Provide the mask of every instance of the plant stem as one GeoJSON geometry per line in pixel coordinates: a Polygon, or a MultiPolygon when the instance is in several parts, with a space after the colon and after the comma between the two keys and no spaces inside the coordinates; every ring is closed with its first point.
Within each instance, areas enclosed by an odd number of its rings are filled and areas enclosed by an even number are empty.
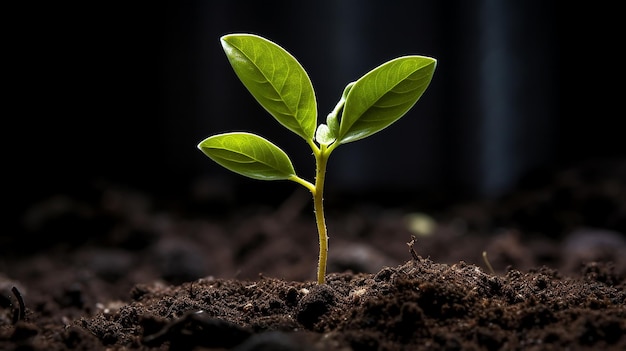
{"type": "Polygon", "coordinates": [[[324,284],[326,272],[328,247],[328,238],[323,205],[323,193],[326,169],[328,157],[330,153],[326,145],[321,145],[319,152],[314,152],[316,159],[315,191],[312,192],[314,204],[314,209],[319,237],[319,258],[317,276],[318,284],[324,284]]]}

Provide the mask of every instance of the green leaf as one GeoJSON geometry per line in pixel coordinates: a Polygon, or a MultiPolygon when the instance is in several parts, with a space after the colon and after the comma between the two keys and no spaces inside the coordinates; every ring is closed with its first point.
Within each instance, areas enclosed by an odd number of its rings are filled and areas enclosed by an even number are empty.
{"type": "Polygon", "coordinates": [[[306,72],[297,60],[289,53],[278,45],[264,38],[250,34],[232,34],[221,37],[222,46],[235,72],[241,81],[258,102],[262,106],[281,124],[306,140],[313,138],[317,124],[317,104],[312,84],[306,72]]]}
{"type": "Polygon", "coordinates": [[[412,108],[422,95],[430,83],[436,67],[436,60],[430,57],[418,56],[403,56],[387,62],[369,72],[354,83],[347,96],[340,123],[337,141],[343,144],[365,138],[387,127],[396,121],[412,108]]]}
{"type": "Polygon", "coordinates": [[[289,158],[285,152],[267,140],[257,135],[243,132],[234,132],[215,135],[207,138],[198,144],[198,148],[206,155],[214,161],[229,170],[247,177],[260,180],[286,180],[295,175],[295,171],[289,158]]]}
{"type": "Polygon", "coordinates": [[[320,124],[317,129],[316,134],[316,139],[315,139],[319,144],[324,145],[329,145],[335,141],[335,136],[326,124],[320,124]]]}
{"type": "Polygon", "coordinates": [[[333,143],[336,139],[336,137],[339,133],[339,115],[342,111],[345,103],[346,98],[348,94],[355,82],[352,82],[347,85],[342,94],[341,98],[332,112],[328,114],[326,120],[329,131],[328,133],[332,138],[333,143]]]}

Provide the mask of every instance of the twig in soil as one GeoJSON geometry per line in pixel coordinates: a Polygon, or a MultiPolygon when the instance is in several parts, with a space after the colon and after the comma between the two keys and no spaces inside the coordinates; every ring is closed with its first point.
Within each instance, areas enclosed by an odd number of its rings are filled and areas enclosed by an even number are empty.
{"type": "Polygon", "coordinates": [[[411,241],[407,243],[408,248],[409,246],[409,251],[412,257],[415,261],[419,261],[419,257],[414,249],[414,244],[415,246],[416,239],[415,235],[411,235],[411,241]]]}
{"type": "Polygon", "coordinates": [[[18,302],[18,307],[13,316],[13,324],[16,324],[19,320],[23,320],[25,317],[25,306],[24,301],[18,289],[14,286],[11,290],[18,302]]]}
{"type": "Polygon", "coordinates": [[[494,275],[496,274],[489,260],[488,261],[487,252],[485,251],[483,251],[482,254],[483,259],[487,267],[493,276],[494,275]]]}
{"type": "Polygon", "coordinates": [[[189,289],[189,297],[191,298],[195,298],[195,294],[193,290],[193,280],[190,284],[189,289]]]}

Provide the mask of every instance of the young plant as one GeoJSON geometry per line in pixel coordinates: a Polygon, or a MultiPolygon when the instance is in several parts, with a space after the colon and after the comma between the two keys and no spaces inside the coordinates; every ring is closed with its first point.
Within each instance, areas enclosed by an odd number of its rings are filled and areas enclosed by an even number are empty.
{"type": "Polygon", "coordinates": [[[232,132],[210,136],[199,143],[198,148],[207,156],[217,163],[233,172],[258,180],[290,180],[307,188],[312,194],[320,246],[317,279],[319,284],[325,283],[328,241],[323,204],[323,194],[327,164],[330,154],[341,145],[362,139],[380,131],[401,118],[420,98],[430,83],[436,67],[436,59],[422,56],[404,56],[388,61],[369,72],[356,81],[348,84],[335,108],[328,114],[325,124],[317,124],[317,102],[311,81],[300,63],[282,47],[262,37],[250,34],[229,34],[221,37],[221,43],[227,57],[237,76],[261,106],[281,124],[304,139],[312,149],[316,164],[316,173],[313,183],[298,176],[287,154],[274,144],[260,136],[245,132],[232,132]]]}

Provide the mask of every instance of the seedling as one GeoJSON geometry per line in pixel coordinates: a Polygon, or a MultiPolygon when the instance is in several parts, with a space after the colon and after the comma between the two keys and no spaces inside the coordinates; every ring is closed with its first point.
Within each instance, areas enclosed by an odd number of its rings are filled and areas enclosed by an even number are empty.
{"type": "Polygon", "coordinates": [[[375,68],[356,81],[348,84],[334,109],[327,116],[325,124],[317,124],[317,104],[314,90],[308,75],[299,62],[287,51],[275,43],[257,35],[247,34],[231,34],[220,37],[221,43],[227,57],[237,76],[261,106],[281,124],[304,139],[312,149],[316,164],[315,181],[311,182],[298,176],[288,155],[278,147],[263,137],[246,132],[232,132],[210,136],[199,143],[198,148],[212,160],[231,171],[257,180],[290,180],[303,186],[311,192],[319,237],[319,256],[317,279],[319,284],[325,284],[328,241],[323,204],[323,194],[328,157],[338,146],[365,138],[382,130],[401,118],[420,98],[430,83],[436,67],[436,59],[415,55],[398,57],[375,68]]]}

